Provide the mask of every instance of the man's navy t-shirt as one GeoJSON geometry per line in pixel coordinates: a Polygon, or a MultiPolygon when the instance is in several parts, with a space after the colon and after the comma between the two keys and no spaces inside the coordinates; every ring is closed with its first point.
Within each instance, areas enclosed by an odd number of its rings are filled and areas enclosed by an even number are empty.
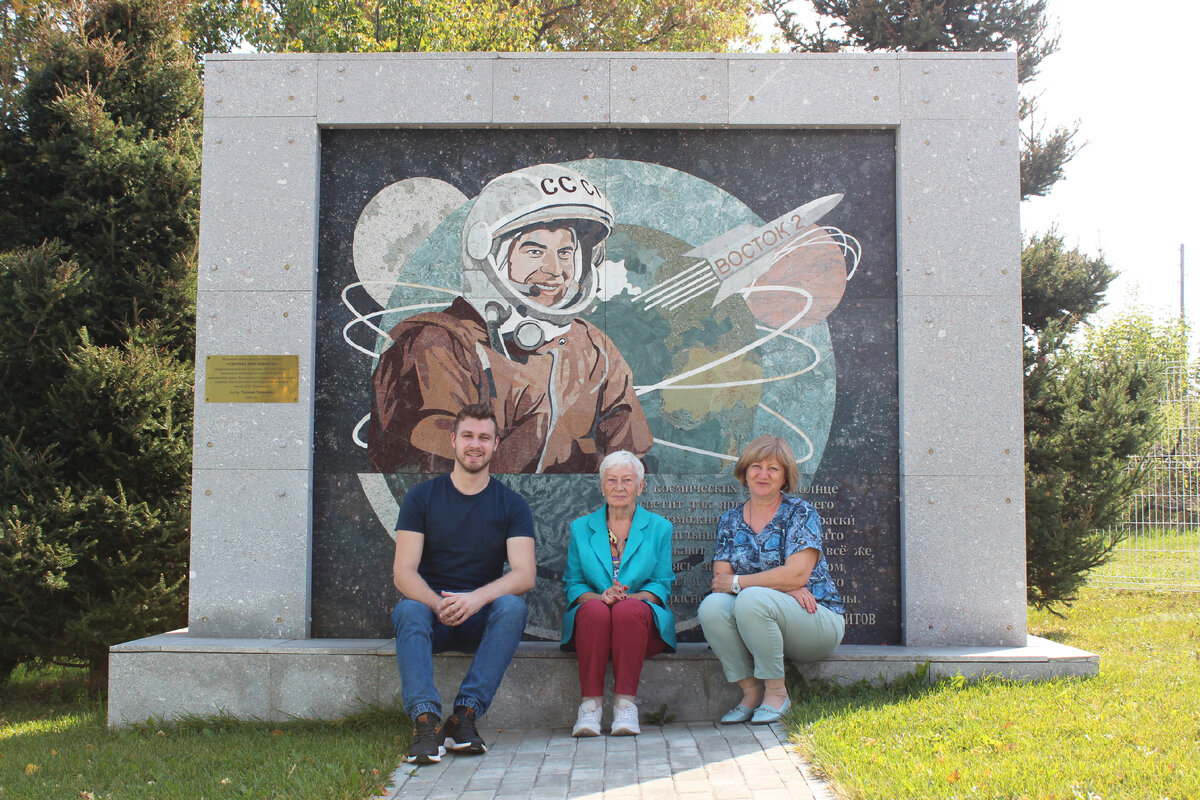
{"type": "Polygon", "coordinates": [[[507,560],[507,538],[522,536],[534,537],[534,525],[528,504],[521,496],[493,477],[485,489],[473,496],[460,493],[447,474],[419,484],[407,492],[402,502],[396,530],[420,532],[425,538],[418,572],[433,591],[470,591],[499,578],[507,560]]]}

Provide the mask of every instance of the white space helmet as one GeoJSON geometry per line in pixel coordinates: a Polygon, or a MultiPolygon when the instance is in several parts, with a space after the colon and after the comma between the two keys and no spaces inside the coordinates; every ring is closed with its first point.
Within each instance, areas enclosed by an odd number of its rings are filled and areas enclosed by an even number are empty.
{"type": "Polygon", "coordinates": [[[487,184],[476,198],[466,218],[461,238],[464,269],[464,297],[478,310],[487,323],[493,339],[500,337],[514,342],[526,350],[532,350],[567,328],[573,318],[587,310],[599,290],[597,270],[604,260],[604,241],[613,229],[613,210],[599,188],[574,170],[547,163],[501,175],[487,184]],[[575,239],[575,275],[564,299],[551,307],[531,301],[531,288],[508,278],[508,245],[525,230],[554,223],[572,229],[575,239]]]}

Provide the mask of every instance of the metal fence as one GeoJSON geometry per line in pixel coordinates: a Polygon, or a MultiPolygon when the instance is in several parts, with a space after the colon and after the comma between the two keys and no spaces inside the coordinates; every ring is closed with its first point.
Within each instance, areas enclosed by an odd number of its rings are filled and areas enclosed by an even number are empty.
{"type": "Polygon", "coordinates": [[[1164,389],[1161,404],[1164,422],[1163,436],[1149,456],[1148,477],[1144,490],[1132,498],[1124,522],[1111,532],[1124,536],[1110,561],[1089,576],[1090,585],[1125,588],[1153,588],[1175,591],[1200,591],[1200,386],[1197,381],[1200,365],[1183,361],[1164,362],[1164,389]]]}

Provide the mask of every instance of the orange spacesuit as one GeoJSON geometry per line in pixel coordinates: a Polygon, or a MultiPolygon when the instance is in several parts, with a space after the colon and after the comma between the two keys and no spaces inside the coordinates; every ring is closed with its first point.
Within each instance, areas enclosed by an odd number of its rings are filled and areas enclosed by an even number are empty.
{"type": "Polygon", "coordinates": [[[594,472],[605,455],[624,448],[640,456],[648,453],[654,441],[634,390],[632,371],[611,340],[600,329],[579,317],[597,300],[605,242],[613,226],[612,210],[599,188],[575,171],[556,165],[539,165],[499,176],[481,190],[465,220],[462,237],[464,293],[445,311],[413,315],[393,327],[374,373],[371,416],[367,436],[369,459],[376,472],[445,471],[451,464],[450,434],[455,415],[466,404],[490,402],[497,416],[502,441],[491,467],[497,473],[594,472]]]}

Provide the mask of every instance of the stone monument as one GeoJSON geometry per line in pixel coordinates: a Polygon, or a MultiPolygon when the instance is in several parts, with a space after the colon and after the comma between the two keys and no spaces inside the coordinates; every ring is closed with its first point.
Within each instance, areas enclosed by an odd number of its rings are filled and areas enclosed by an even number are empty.
{"type": "MultiPolygon", "coordinates": [[[[446,417],[465,401],[490,400],[511,434],[501,478],[531,499],[537,527],[538,585],[530,596],[529,655],[569,666],[553,649],[563,608],[561,581],[568,521],[601,504],[595,464],[610,449],[632,448],[648,465],[644,505],[675,522],[675,596],[682,652],[659,670],[712,670],[694,614],[707,586],[716,516],[745,497],[731,472],[740,445],[763,432],[785,436],[798,456],[803,493],[823,513],[827,556],[847,606],[846,642],[816,676],[886,678],[930,661],[933,673],[1088,674],[1095,658],[1026,637],[1016,60],[1010,53],[799,55],[599,54],[226,55],[207,60],[197,330],[196,409],[189,628],[113,648],[109,719],[114,726],[152,714],[331,715],[359,700],[388,702],[398,687],[390,648],[391,558],[397,505],[408,487],[442,468],[446,417]],[[571,217],[580,255],[570,287],[512,292],[496,271],[514,219],[571,217]],[[475,319],[483,344],[447,343],[445,353],[401,353],[396,330],[475,319]],[[571,326],[586,326],[603,353],[589,374],[574,374],[560,349],[571,326]]],[[[720,679],[688,677],[720,694],[720,679]]]]}

